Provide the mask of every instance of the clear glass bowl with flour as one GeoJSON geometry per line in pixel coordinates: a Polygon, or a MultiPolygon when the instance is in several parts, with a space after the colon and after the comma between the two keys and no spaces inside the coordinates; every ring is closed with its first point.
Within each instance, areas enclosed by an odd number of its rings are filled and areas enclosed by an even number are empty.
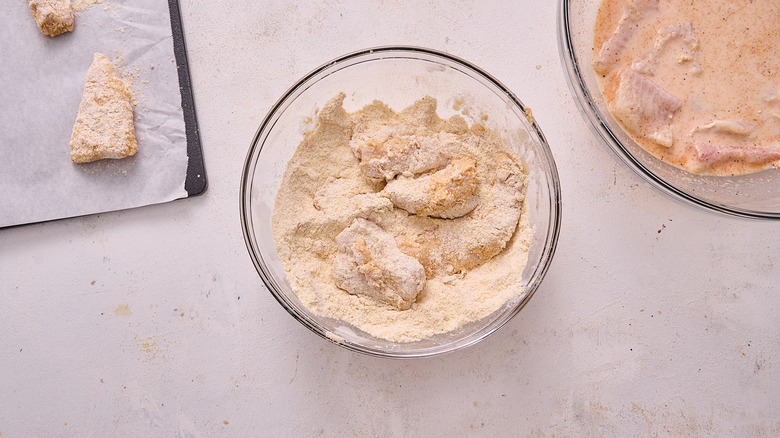
{"type": "Polygon", "coordinates": [[[249,253],[265,285],[283,307],[300,322],[317,334],[348,349],[378,356],[406,358],[432,356],[472,345],[495,331],[520,311],[537,289],[551,262],[559,233],[561,208],[559,183],[554,160],[542,133],[527,108],[499,82],[475,66],[446,54],[416,47],[380,47],[346,55],[318,68],[296,83],[273,107],[258,129],[247,157],[241,183],[241,213],[243,230],[249,253]],[[527,261],[524,266],[504,266],[504,270],[518,270],[512,289],[518,291],[488,314],[447,331],[418,339],[390,340],[376,336],[340,319],[324,316],[306,306],[290,285],[274,241],[272,217],[285,170],[305,135],[315,128],[318,115],[326,103],[340,93],[344,93],[343,109],[352,114],[378,99],[397,112],[426,96],[437,100],[437,116],[446,119],[459,114],[470,125],[475,122],[498,134],[519,158],[526,171],[525,216],[533,233],[528,242],[527,261]]]}
{"type": "Polygon", "coordinates": [[[681,202],[714,211],[744,217],[766,219],[780,219],[780,169],[771,169],[745,175],[731,176],[714,176],[692,173],[661,160],[638,144],[611,113],[599,87],[598,78],[593,66],[594,33],[597,17],[602,0],[559,0],[558,35],[559,51],[572,95],[581,113],[599,139],[618,160],[655,188],[681,202]]]}

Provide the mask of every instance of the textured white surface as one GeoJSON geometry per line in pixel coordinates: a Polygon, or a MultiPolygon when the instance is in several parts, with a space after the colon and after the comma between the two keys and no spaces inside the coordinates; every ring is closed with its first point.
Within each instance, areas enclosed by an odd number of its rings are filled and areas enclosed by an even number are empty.
{"type": "Polygon", "coordinates": [[[489,6],[482,2],[377,2],[373,8],[362,2],[183,2],[182,11],[210,188],[202,197],[120,212],[0,230],[0,436],[531,436],[777,436],[780,432],[779,340],[780,224],[722,217],[674,202],[644,184],[617,163],[590,133],[570,98],[557,55],[554,1],[489,6]],[[299,77],[335,56],[382,43],[422,45],[463,57],[496,76],[532,108],[551,145],[560,170],[564,200],[562,235],[555,259],[541,288],[518,317],[479,345],[443,357],[414,361],[382,360],[350,353],[314,335],[288,315],[265,290],[245,250],[238,215],[238,189],[243,160],[257,126],[272,104],[299,77]]]}

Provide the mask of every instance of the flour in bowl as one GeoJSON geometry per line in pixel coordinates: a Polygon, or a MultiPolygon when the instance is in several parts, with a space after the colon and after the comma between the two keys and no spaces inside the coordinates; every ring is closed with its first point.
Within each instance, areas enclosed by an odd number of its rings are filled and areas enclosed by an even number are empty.
{"type": "Polygon", "coordinates": [[[526,173],[520,157],[496,133],[477,123],[470,125],[458,114],[446,120],[437,117],[435,98],[425,97],[398,113],[378,100],[351,114],[342,107],[345,95],[341,93],[327,102],[318,114],[317,127],[306,135],[287,166],[271,218],[275,245],[293,291],[311,312],[324,317],[340,319],[376,337],[398,342],[409,342],[451,331],[492,314],[509,300],[525,293],[520,280],[533,234],[525,207],[526,173]]]}

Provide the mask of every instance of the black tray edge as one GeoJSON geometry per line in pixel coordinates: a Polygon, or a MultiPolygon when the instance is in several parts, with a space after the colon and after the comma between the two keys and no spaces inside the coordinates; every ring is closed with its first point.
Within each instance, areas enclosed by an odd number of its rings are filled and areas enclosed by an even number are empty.
{"type": "Polygon", "coordinates": [[[185,189],[189,197],[202,194],[207,189],[207,182],[202,149],[191,84],[179,4],[177,0],[169,0],[169,6],[174,50],[181,94],[181,102],[183,111],[187,144],[188,164],[185,181],[185,189]]]}

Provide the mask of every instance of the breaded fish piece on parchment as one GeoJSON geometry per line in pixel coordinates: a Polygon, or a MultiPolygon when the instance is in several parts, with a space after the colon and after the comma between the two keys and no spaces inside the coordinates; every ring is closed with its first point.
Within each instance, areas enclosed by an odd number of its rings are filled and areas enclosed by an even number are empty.
{"type": "Polygon", "coordinates": [[[119,77],[115,68],[105,55],[95,52],[93,62],[87,73],[83,95],[74,127],[70,144],[71,148],[71,160],[76,163],[84,163],[108,158],[117,159],[133,155],[137,152],[137,144],[134,130],[132,97],[126,85],[119,77]]]}
{"type": "Polygon", "coordinates": [[[53,37],[66,32],[72,31],[74,27],[74,15],[72,7],[71,0],[29,0],[29,7],[38,26],[42,34],[53,37]]]}

